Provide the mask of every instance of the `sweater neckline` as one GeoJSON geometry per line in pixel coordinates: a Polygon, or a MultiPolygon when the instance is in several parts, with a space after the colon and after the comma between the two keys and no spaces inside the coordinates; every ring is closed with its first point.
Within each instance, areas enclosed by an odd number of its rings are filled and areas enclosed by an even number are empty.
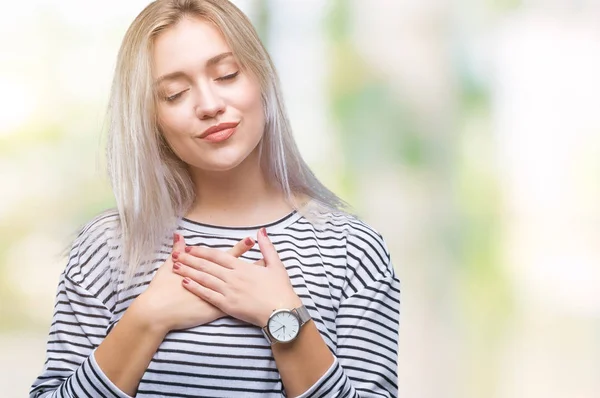
{"type": "Polygon", "coordinates": [[[223,226],[204,223],[191,220],[183,216],[180,221],[180,227],[191,232],[223,236],[229,236],[242,237],[251,236],[255,238],[258,232],[261,228],[265,228],[267,230],[267,234],[279,231],[298,221],[303,216],[296,210],[294,210],[276,221],[263,224],[250,226],[241,226],[237,227],[223,226]]]}

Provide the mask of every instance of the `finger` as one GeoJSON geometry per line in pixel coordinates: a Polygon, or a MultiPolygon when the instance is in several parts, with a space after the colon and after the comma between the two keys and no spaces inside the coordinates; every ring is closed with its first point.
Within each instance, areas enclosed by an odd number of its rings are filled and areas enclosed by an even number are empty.
{"type": "Polygon", "coordinates": [[[246,238],[238,242],[238,243],[226,252],[235,257],[240,257],[241,255],[245,253],[253,247],[255,243],[253,239],[249,237],[246,238]]]}
{"type": "Polygon", "coordinates": [[[177,233],[174,233],[173,238],[173,251],[176,251],[183,252],[185,248],[185,242],[183,236],[177,233]]]}
{"type": "MultiPolygon", "coordinates": [[[[203,273],[209,274],[223,281],[227,281],[228,273],[232,271],[228,268],[202,258],[188,254],[187,252],[177,254],[177,258],[174,258],[174,261],[177,261],[183,264],[203,273]]],[[[186,250],[190,248],[188,247],[186,250]]]]}
{"type": "Polygon", "coordinates": [[[222,280],[210,274],[199,271],[180,262],[173,263],[173,269],[175,273],[181,276],[186,277],[201,285],[206,287],[214,291],[219,293],[224,294],[226,287],[226,283],[222,280]]]}
{"type": "Polygon", "coordinates": [[[264,259],[261,259],[257,261],[253,263],[253,264],[261,266],[266,266],[264,259]]]}
{"type": "Polygon", "coordinates": [[[227,268],[233,269],[235,267],[237,259],[230,254],[224,251],[206,247],[194,246],[192,247],[186,247],[185,252],[192,256],[207,260],[211,262],[227,268]]]}
{"type": "Polygon", "coordinates": [[[185,242],[183,236],[175,232],[174,234],[173,232],[173,243],[171,255],[167,260],[167,264],[169,261],[172,263],[176,261],[176,259],[177,255],[185,250],[185,242]]]}
{"type": "Polygon", "coordinates": [[[190,278],[187,277],[182,280],[182,284],[187,290],[209,303],[223,311],[222,306],[223,306],[225,297],[221,294],[206,287],[196,282],[190,278]]]}
{"type": "Polygon", "coordinates": [[[257,239],[261,253],[262,253],[264,261],[267,267],[272,264],[276,264],[280,262],[278,253],[277,252],[271,241],[267,235],[266,229],[264,227],[259,230],[258,235],[258,239],[257,239]]]}

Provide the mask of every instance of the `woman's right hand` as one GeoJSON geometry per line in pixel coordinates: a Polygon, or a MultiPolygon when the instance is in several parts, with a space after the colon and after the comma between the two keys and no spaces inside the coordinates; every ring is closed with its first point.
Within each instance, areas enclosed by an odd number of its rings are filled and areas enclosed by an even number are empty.
{"type": "MultiPolygon", "coordinates": [[[[147,289],[135,299],[131,306],[135,308],[143,321],[147,322],[147,326],[165,334],[170,331],[189,328],[211,322],[226,315],[222,311],[193,294],[182,286],[183,277],[173,272],[173,253],[183,253],[186,247],[183,237],[178,234],[174,234],[173,252],[157,271],[147,289]]],[[[245,238],[228,251],[237,258],[252,248],[255,242],[252,238],[245,238]]]]}

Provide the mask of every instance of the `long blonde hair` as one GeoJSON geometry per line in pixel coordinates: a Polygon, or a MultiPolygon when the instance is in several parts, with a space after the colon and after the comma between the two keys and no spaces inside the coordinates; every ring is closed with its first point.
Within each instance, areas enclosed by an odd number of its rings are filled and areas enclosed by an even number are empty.
{"type": "Polygon", "coordinates": [[[156,98],[152,82],[152,58],[154,41],[159,34],[187,16],[201,18],[215,25],[223,35],[242,68],[247,68],[257,77],[260,83],[265,114],[265,131],[260,143],[261,167],[267,178],[278,183],[291,206],[308,214],[311,210],[303,207],[293,199],[299,194],[312,200],[320,214],[345,209],[349,206],[319,181],[302,158],[294,140],[279,86],[279,80],[272,62],[250,21],[237,7],[227,0],[157,0],[148,5],[135,19],[125,34],[118,56],[108,109],[109,123],[107,142],[107,156],[108,170],[119,214],[122,255],[121,268],[129,282],[140,266],[151,259],[158,245],[175,230],[178,219],[184,216],[194,201],[193,185],[185,164],[173,154],[161,134],[156,115],[156,98]]]}

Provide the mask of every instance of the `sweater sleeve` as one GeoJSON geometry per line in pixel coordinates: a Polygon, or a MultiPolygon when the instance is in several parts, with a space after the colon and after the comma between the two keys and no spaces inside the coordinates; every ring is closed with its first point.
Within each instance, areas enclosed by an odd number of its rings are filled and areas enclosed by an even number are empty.
{"type": "Polygon", "coordinates": [[[98,299],[98,294],[103,293],[106,298],[110,286],[106,281],[108,277],[106,262],[108,257],[108,244],[91,230],[76,240],[71,251],[66,269],[60,276],[57,291],[53,316],[46,348],[46,359],[42,372],[33,383],[30,390],[30,398],[112,397],[127,398],[128,396],[117,388],[100,369],[93,356],[94,351],[106,336],[112,314],[107,305],[110,301],[98,299]]]}
{"type": "Polygon", "coordinates": [[[398,341],[400,290],[400,282],[396,275],[383,239],[377,233],[375,242],[366,239],[362,244],[354,246],[357,250],[355,254],[349,253],[349,265],[355,272],[349,277],[345,291],[350,293],[341,302],[336,318],[337,334],[337,346],[334,363],[326,373],[308,390],[297,398],[353,397],[369,398],[398,397],[398,341]]]}
{"type": "Polygon", "coordinates": [[[102,303],[68,278],[62,273],[57,292],[54,314],[47,343],[46,358],[43,371],[34,382],[30,391],[30,398],[41,398],[54,397],[58,398],[85,397],[112,397],[125,398],[129,397],[117,388],[104,374],[95,361],[93,355],[98,339],[103,339],[110,319],[108,311],[102,303]]]}

